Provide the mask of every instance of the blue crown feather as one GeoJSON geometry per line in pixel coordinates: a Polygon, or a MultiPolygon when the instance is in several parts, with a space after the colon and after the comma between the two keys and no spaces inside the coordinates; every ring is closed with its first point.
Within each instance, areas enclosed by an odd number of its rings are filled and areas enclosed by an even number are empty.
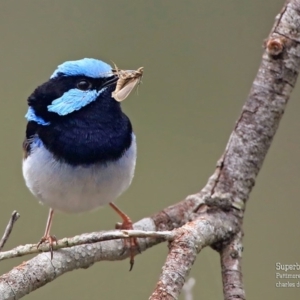
{"type": "Polygon", "coordinates": [[[84,59],[73,61],[69,61],[65,62],[58,66],[54,73],[50,77],[51,79],[56,77],[61,73],[65,76],[76,76],[81,75],[93,78],[109,77],[112,76],[112,69],[110,65],[100,60],[89,58],[84,58],[84,59]]]}

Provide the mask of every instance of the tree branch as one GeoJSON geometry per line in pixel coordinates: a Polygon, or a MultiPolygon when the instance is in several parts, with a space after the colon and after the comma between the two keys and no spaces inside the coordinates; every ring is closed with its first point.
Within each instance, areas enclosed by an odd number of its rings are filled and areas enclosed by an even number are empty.
{"type": "MultiPolygon", "coordinates": [[[[297,79],[300,67],[300,0],[289,0],[285,5],[275,23],[266,43],[261,65],[241,114],[230,137],[224,153],[217,164],[217,168],[214,174],[209,180],[207,185],[200,195],[204,195],[204,202],[199,205],[197,211],[201,212],[204,206],[217,207],[227,212],[227,216],[239,217],[240,229],[233,240],[226,244],[226,239],[221,238],[217,241],[213,241],[213,247],[220,252],[221,257],[224,299],[245,299],[245,293],[243,289],[241,266],[242,232],[242,223],[246,202],[255,183],[256,177],[261,167],[277,129],[290,95],[297,79]],[[229,200],[235,209],[228,209],[229,200]]],[[[170,270],[169,257],[172,253],[172,247],[156,288],[150,299],[177,299],[184,280],[188,274],[188,270],[182,270],[180,282],[172,282],[169,278],[170,270]],[[171,282],[170,286],[165,285],[166,282],[171,282]]],[[[190,249],[186,249],[185,243],[176,253],[189,253],[190,249]]],[[[193,235],[187,233],[187,240],[193,239],[193,235]]],[[[191,254],[191,264],[196,257],[191,254]]],[[[184,264],[185,256],[179,261],[184,264]]],[[[172,266],[181,267],[174,262],[172,266]]]]}
{"type": "MultiPolygon", "coordinates": [[[[67,248],[80,245],[97,243],[103,241],[119,239],[124,239],[133,237],[140,238],[152,238],[156,240],[159,239],[162,241],[171,241],[174,237],[174,233],[167,231],[153,231],[131,230],[117,230],[113,231],[108,231],[87,233],[70,238],[64,238],[58,241],[53,246],[53,250],[58,250],[63,248],[67,248]]],[[[50,250],[49,245],[43,243],[38,249],[36,244],[28,244],[17,247],[8,251],[0,252],[0,261],[2,260],[19,257],[31,254],[37,254],[41,252],[49,252],[50,250]]]]}
{"type": "Polygon", "coordinates": [[[154,292],[149,299],[151,300],[162,299],[177,299],[180,293],[191,268],[194,263],[198,253],[205,247],[211,245],[222,240],[226,241],[231,239],[238,229],[238,222],[228,217],[227,213],[215,211],[205,214],[191,222],[188,223],[176,230],[176,235],[173,241],[170,242],[169,248],[169,252],[160,277],[154,292]]]}
{"type": "Polygon", "coordinates": [[[17,220],[19,219],[20,215],[17,211],[13,211],[13,212],[9,221],[7,225],[4,233],[3,236],[0,241],[0,252],[6,243],[12,231],[14,225],[17,220]]]}
{"type": "Polygon", "coordinates": [[[223,285],[223,289],[224,299],[246,299],[245,294],[244,288],[242,284],[242,280],[241,261],[243,248],[242,243],[242,235],[241,230],[230,243],[223,247],[220,254],[221,260],[222,277],[223,285]]]}

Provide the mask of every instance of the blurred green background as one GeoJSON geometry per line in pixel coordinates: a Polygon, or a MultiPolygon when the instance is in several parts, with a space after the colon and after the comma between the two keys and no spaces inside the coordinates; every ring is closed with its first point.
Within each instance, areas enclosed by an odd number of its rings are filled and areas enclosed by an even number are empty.
{"type": "MultiPolygon", "coordinates": [[[[1,142],[0,171],[1,186],[0,233],[4,230],[11,213],[15,208],[21,216],[5,249],[21,244],[37,242],[43,234],[48,210],[37,202],[25,187],[21,172],[22,144],[26,123],[24,117],[27,108],[26,99],[36,86],[47,80],[58,64],[64,61],[92,57],[115,62],[120,68],[134,69],[145,66],[145,75],[137,93],[133,93],[123,106],[133,123],[138,141],[138,159],[135,179],[130,189],[116,203],[136,221],[152,214],[182,199],[187,195],[198,191],[204,186],[222,152],[248,93],[261,60],[263,40],[267,37],[277,14],[283,5],[283,0],[167,1],[120,1],[29,0],[25,1],[0,1],[0,53],[1,65],[0,80],[1,94],[0,127],[1,142]]],[[[299,86],[294,92],[250,199],[246,210],[243,269],[247,299],[299,299],[300,288],[275,288],[276,277],[275,263],[300,263],[299,220],[300,204],[299,200],[300,186],[299,181],[300,153],[299,86]]],[[[128,273],[129,261],[99,263],[88,269],[71,272],[29,295],[26,299],[147,299],[154,288],[167,253],[166,243],[137,256],[134,271],[128,273]]],[[[119,218],[108,206],[95,212],[78,215],[55,214],[53,232],[59,238],[97,230],[112,229],[119,218]]],[[[195,299],[223,299],[218,254],[206,248],[198,257],[190,275],[196,278],[195,299]]],[[[0,262],[1,275],[23,261],[28,257],[0,262]]]]}

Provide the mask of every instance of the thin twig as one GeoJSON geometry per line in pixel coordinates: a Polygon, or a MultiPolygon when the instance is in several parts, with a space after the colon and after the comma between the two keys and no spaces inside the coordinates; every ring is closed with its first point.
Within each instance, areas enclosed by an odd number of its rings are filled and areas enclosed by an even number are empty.
{"type": "Polygon", "coordinates": [[[187,300],[192,300],[194,299],[193,294],[193,287],[195,286],[195,282],[196,282],[195,278],[191,277],[186,281],[186,282],[183,287],[182,290],[184,295],[184,299],[187,300]]]}
{"type": "MultiPolygon", "coordinates": [[[[167,231],[156,232],[156,231],[130,230],[115,230],[113,231],[100,232],[96,232],[85,234],[80,235],[70,238],[64,238],[57,241],[57,244],[53,245],[53,250],[56,250],[86,244],[91,244],[103,241],[128,238],[132,237],[141,238],[156,238],[168,241],[172,240],[174,236],[174,233],[167,231]]],[[[0,254],[0,261],[3,260],[32,254],[36,254],[42,252],[46,252],[50,251],[49,244],[41,245],[37,250],[37,244],[29,244],[25,245],[22,245],[8,251],[2,252],[0,254]]]]}
{"type": "Polygon", "coordinates": [[[3,248],[7,241],[12,231],[14,225],[17,220],[19,219],[20,215],[17,211],[13,211],[13,212],[9,221],[7,225],[4,233],[0,241],[0,252],[2,248],[3,248]]]}

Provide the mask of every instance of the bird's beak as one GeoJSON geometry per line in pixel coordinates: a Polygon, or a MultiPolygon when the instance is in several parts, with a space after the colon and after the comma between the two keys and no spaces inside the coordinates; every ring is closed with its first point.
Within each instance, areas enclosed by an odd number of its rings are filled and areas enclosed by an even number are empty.
{"type": "Polygon", "coordinates": [[[117,83],[117,82],[119,78],[117,75],[112,75],[102,86],[102,88],[105,87],[112,85],[116,83],[117,83]]]}

